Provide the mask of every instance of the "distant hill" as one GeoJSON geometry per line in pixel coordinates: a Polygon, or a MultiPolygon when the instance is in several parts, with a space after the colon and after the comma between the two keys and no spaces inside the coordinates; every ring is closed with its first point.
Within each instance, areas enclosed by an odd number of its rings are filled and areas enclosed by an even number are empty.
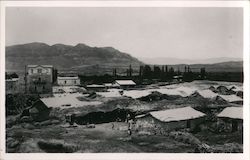
{"type": "MultiPolygon", "coordinates": [[[[230,61],[228,62],[217,63],[211,64],[194,64],[188,65],[191,69],[193,71],[200,71],[200,68],[205,67],[206,71],[209,72],[242,72],[243,70],[243,61],[230,61]]],[[[185,64],[179,64],[177,65],[169,65],[169,67],[172,67],[176,70],[184,71],[185,66],[188,66],[185,64]]]]}
{"type": "Polygon", "coordinates": [[[160,57],[150,58],[140,57],[138,59],[147,64],[165,65],[166,64],[172,65],[179,64],[210,64],[226,62],[235,61],[241,61],[244,59],[239,58],[221,57],[217,58],[201,59],[194,59],[196,60],[190,59],[186,59],[172,58],[160,57]]]}
{"type": "Polygon", "coordinates": [[[91,47],[84,44],[78,44],[75,46],[66,45],[62,44],[56,44],[51,46],[44,43],[29,43],[27,44],[18,45],[10,46],[6,47],[6,70],[19,72],[24,70],[25,65],[30,64],[50,64],[54,66],[60,70],[72,70],[89,74],[93,73],[98,74],[106,73],[112,73],[112,68],[127,68],[131,64],[133,68],[138,68],[139,65],[143,64],[142,62],[126,53],[121,52],[118,50],[111,47],[91,47]]]}

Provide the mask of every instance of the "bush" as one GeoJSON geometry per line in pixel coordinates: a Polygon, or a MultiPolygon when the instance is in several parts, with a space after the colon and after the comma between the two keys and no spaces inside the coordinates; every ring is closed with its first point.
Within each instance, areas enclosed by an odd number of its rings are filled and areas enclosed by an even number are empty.
{"type": "Polygon", "coordinates": [[[64,142],[55,140],[52,140],[48,142],[44,141],[38,141],[38,143],[37,143],[39,147],[43,150],[48,153],[71,153],[75,152],[80,149],[79,148],[78,146],[72,144],[68,144],[64,142]]]}

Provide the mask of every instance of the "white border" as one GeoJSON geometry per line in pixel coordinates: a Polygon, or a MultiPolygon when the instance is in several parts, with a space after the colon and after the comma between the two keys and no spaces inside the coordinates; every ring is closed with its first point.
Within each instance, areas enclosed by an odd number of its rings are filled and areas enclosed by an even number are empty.
{"type": "Polygon", "coordinates": [[[69,160],[92,159],[105,159],[103,160],[112,159],[140,159],[155,160],[162,159],[175,160],[173,159],[183,160],[190,159],[194,160],[201,159],[213,159],[220,160],[218,159],[229,160],[236,160],[240,159],[249,160],[249,109],[250,105],[249,100],[249,84],[250,80],[249,75],[249,61],[250,63],[249,54],[249,20],[250,16],[249,3],[248,1],[0,1],[1,31],[0,33],[1,37],[0,50],[1,52],[0,57],[0,61],[1,65],[0,70],[1,75],[0,78],[0,87],[1,91],[0,96],[0,109],[1,113],[0,119],[1,123],[0,124],[1,129],[0,136],[0,159],[20,160],[35,159],[39,160],[44,159],[58,160],[65,159],[69,160]],[[4,94],[5,86],[5,24],[5,7],[242,7],[244,10],[244,107],[244,145],[244,153],[234,154],[203,154],[169,153],[115,153],[102,153],[92,154],[88,153],[58,154],[24,153],[20,154],[14,153],[5,153],[5,92],[4,94]]]}

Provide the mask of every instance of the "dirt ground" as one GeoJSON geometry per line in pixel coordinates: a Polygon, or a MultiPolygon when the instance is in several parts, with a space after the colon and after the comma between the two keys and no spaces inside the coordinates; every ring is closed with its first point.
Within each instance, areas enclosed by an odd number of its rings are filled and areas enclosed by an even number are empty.
{"type": "MultiPolygon", "coordinates": [[[[108,123],[96,125],[95,128],[88,128],[84,126],[71,127],[67,124],[53,125],[41,127],[34,127],[32,130],[21,126],[17,126],[7,129],[7,139],[10,137],[14,139],[19,142],[18,146],[14,150],[7,146],[7,152],[20,152],[24,153],[31,152],[51,152],[46,149],[42,149],[37,143],[40,141],[54,143],[59,143],[70,146],[75,149],[71,152],[87,152],[91,153],[106,152],[111,152],[109,153],[118,152],[120,153],[125,152],[131,153],[134,152],[148,152],[169,153],[194,152],[194,148],[189,144],[182,143],[175,140],[171,138],[166,136],[152,135],[140,135],[136,134],[128,135],[127,130],[127,124],[122,122],[117,122],[113,123],[108,123]],[[112,124],[114,124],[114,128],[112,128],[112,124]]],[[[58,149],[58,150],[54,152],[61,152],[62,150],[58,149]]]]}
{"type": "MultiPolygon", "coordinates": [[[[88,128],[84,125],[77,125],[71,126],[67,123],[44,126],[35,126],[26,124],[16,125],[11,128],[7,128],[7,152],[24,153],[57,152],[61,153],[62,152],[70,153],[74,152],[83,153],[123,153],[147,153],[194,153],[196,146],[185,141],[181,141],[169,135],[157,135],[146,133],[132,133],[130,136],[127,131],[128,125],[124,122],[115,122],[113,123],[108,123],[95,125],[95,128],[88,128]],[[13,147],[14,142],[18,143],[13,147]]],[[[225,143],[236,143],[242,146],[242,136],[240,133],[228,134],[218,134],[201,132],[193,135],[202,142],[211,146],[222,145],[225,143]]]]}

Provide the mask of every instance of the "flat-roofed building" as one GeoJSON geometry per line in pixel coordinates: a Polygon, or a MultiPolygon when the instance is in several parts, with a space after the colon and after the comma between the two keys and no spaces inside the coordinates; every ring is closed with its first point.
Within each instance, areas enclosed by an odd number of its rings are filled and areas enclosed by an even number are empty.
{"type": "Polygon", "coordinates": [[[136,83],[132,80],[115,80],[113,83],[113,85],[119,86],[119,87],[124,89],[131,88],[132,88],[136,86],[136,83]]]}
{"type": "Polygon", "coordinates": [[[73,76],[75,77],[57,77],[57,83],[58,85],[67,86],[75,86],[80,85],[80,78],[77,76],[73,76]]]}

